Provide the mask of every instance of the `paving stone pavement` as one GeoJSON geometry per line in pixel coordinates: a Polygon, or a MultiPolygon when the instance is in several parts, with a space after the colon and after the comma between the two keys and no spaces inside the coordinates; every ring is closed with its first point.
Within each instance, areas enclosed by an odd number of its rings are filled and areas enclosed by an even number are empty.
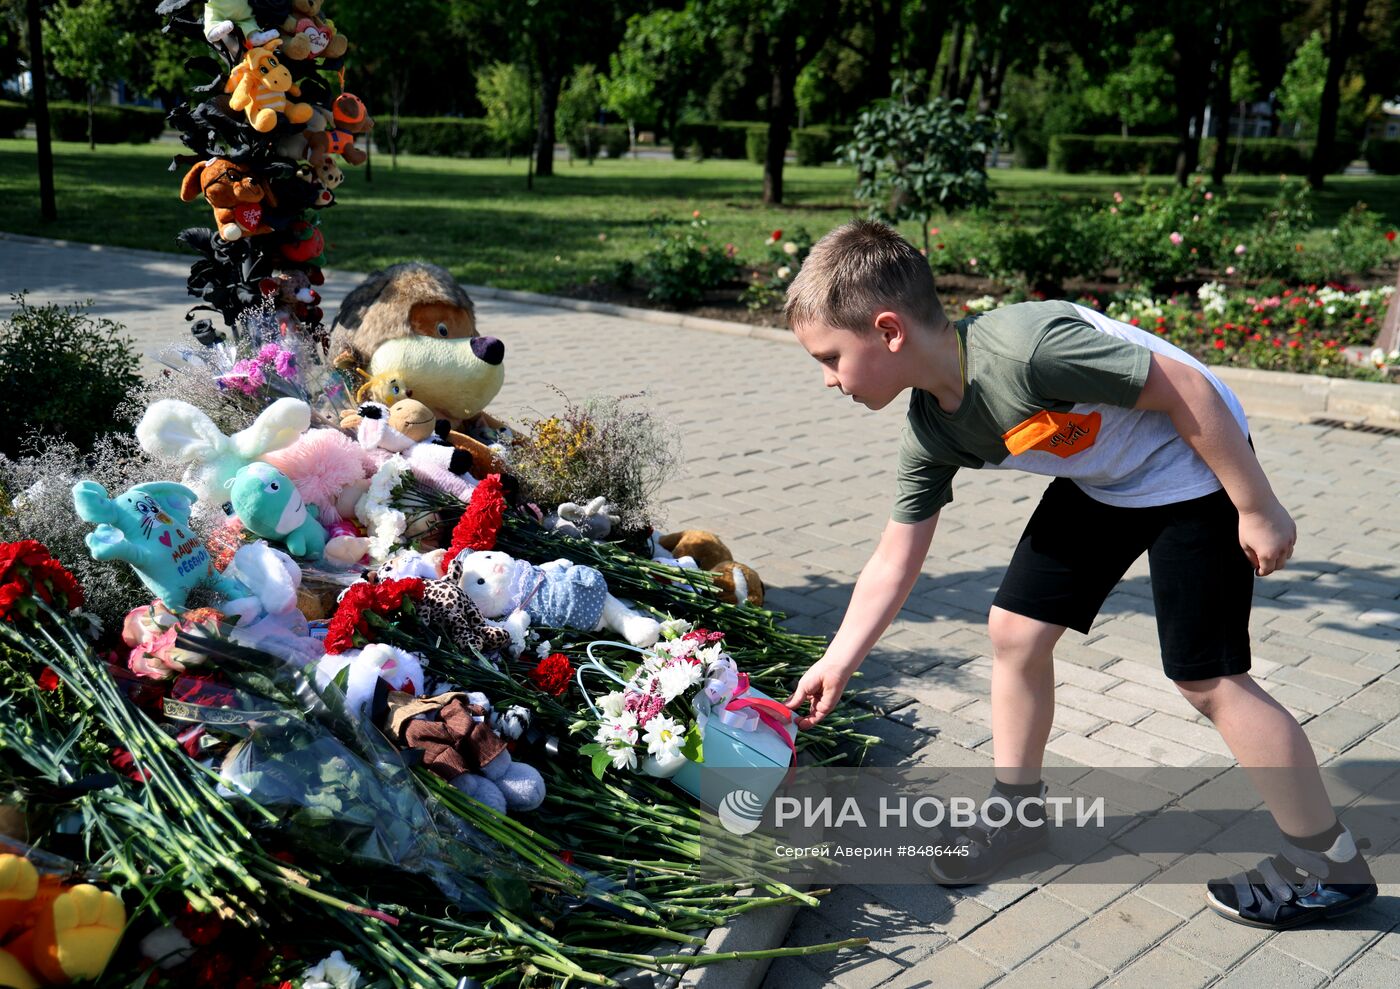
{"type": "MultiPolygon", "coordinates": [[[[478,306],[481,329],[507,342],[507,378],[492,411],[511,420],[558,408],[557,387],[573,399],[643,390],[673,426],[687,468],[662,490],[670,525],[711,528],[764,576],[771,604],[799,631],[830,635],[840,620],[851,584],[888,517],[901,410],[872,413],[823,388],[817,366],[794,345],[719,335],[546,307],[485,300],[478,306]]],[[[868,934],[868,950],[780,960],[770,968],[766,986],[830,984],[843,987],[1117,986],[1392,985],[1400,980],[1400,886],[1384,886],[1376,906],[1326,929],[1270,934],[1221,922],[1204,910],[1200,886],[1162,883],[1078,884],[1035,881],[949,891],[930,886],[838,886],[817,910],[802,910],[787,939],[789,946],[868,934]]],[[[1400,755],[1400,519],[1394,510],[1400,472],[1400,439],[1256,417],[1251,425],[1261,461],[1299,525],[1299,544],[1288,569],[1258,582],[1252,619],[1256,677],[1303,722],[1322,762],[1365,759],[1392,766],[1400,755]]],[[[1045,482],[1011,472],[963,471],[911,600],[864,666],[862,703],[880,715],[866,724],[885,739],[874,762],[934,766],[991,765],[985,616],[1012,547],[1045,482]]],[[[1057,654],[1057,714],[1050,759],[1061,766],[1223,766],[1227,754],[1213,731],[1168,684],[1160,670],[1145,561],[1138,562],[1114,593],[1087,637],[1068,632],[1057,654]]],[[[0,296],[24,288],[37,300],[97,297],[100,311],[122,320],[149,347],[184,339],[183,260],[167,256],[47,245],[0,237],[0,296]]],[[[355,277],[332,275],[326,293],[329,313],[355,277]]],[[[1383,821],[1359,806],[1347,816],[1362,831],[1383,821]]],[[[1340,803],[1364,803],[1364,781],[1333,797],[1340,803]]],[[[1392,830],[1379,836],[1373,855],[1400,839],[1392,830]]]]}

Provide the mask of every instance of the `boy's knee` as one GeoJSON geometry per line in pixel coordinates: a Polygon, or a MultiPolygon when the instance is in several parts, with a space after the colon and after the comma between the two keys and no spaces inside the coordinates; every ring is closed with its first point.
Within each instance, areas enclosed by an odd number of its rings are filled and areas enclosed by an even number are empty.
{"type": "Polygon", "coordinates": [[[988,629],[993,651],[993,660],[1025,660],[1049,656],[1063,629],[994,606],[989,614],[988,629]]]}
{"type": "Polygon", "coordinates": [[[1174,681],[1178,689],[1198,712],[1213,720],[1214,714],[1218,711],[1224,691],[1228,686],[1228,677],[1215,677],[1206,679],[1187,681],[1174,681]]]}

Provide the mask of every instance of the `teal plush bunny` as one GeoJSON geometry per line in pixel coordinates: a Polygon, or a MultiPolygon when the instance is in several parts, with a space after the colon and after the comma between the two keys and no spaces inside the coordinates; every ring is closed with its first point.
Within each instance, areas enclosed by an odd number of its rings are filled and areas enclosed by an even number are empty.
{"type": "Polygon", "coordinates": [[[73,486],[72,495],[76,511],[83,520],[98,525],[85,541],[93,558],[100,561],[120,560],[131,565],[145,584],[171,611],[183,611],[189,591],[203,584],[224,597],[238,598],[249,593],[241,584],[218,573],[206,548],[189,526],[189,512],[196,499],[195,491],[175,482],[139,483],[113,499],[99,483],[84,479],[73,486]]]}
{"type": "Polygon", "coordinates": [[[231,502],[235,513],[249,531],[264,538],[283,542],[291,556],[314,560],[322,557],[325,546],[325,533],[318,521],[316,505],[307,505],[291,480],[277,468],[265,463],[254,463],[239,469],[232,482],[231,502]]]}

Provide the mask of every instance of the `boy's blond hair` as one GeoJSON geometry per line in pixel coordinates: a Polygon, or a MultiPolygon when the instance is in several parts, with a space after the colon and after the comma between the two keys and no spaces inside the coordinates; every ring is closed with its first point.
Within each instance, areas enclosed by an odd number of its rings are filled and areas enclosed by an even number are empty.
{"type": "Polygon", "coordinates": [[[815,322],[855,331],[870,329],[874,315],[889,308],[930,329],[944,322],[944,314],[926,258],[891,227],[875,221],[855,220],[830,231],[816,243],[786,293],[785,314],[790,328],[815,322]]]}

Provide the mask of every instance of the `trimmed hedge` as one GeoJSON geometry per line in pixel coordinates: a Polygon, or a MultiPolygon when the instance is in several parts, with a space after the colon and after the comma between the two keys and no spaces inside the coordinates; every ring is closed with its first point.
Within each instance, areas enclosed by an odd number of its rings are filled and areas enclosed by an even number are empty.
{"type": "Polygon", "coordinates": [[[853,134],[853,127],[844,125],[820,125],[796,129],[792,133],[797,163],[804,166],[817,166],[835,160],[837,148],[850,141],[853,134]]]}
{"type": "Polygon", "coordinates": [[[745,138],[745,157],[752,163],[761,165],[765,163],[768,146],[769,129],[767,125],[756,125],[748,128],[745,138]]]}
{"type": "Polygon", "coordinates": [[[8,101],[0,101],[0,136],[9,137],[17,137],[29,119],[30,111],[26,104],[8,101]]]}
{"type": "Polygon", "coordinates": [[[616,124],[605,125],[587,124],[584,129],[566,137],[566,142],[574,158],[588,159],[591,145],[592,159],[605,155],[610,158],[619,158],[626,155],[631,145],[626,125],[616,124]]]}
{"type": "MultiPolygon", "coordinates": [[[[401,153],[437,156],[481,158],[507,156],[507,147],[492,134],[486,120],[482,118],[435,117],[399,117],[398,122],[397,149],[401,153]]],[[[382,118],[372,132],[375,149],[385,154],[390,152],[390,120],[382,118]]],[[[529,152],[531,142],[526,141],[509,150],[514,155],[522,155],[529,152]]]]}
{"type": "Polygon", "coordinates": [[[1400,174],[1400,140],[1373,140],[1367,142],[1365,149],[1365,157],[1372,170],[1378,174],[1387,175],[1395,175],[1400,174]]]}
{"type": "Polygon", "coordinates": [[[678,123],[673,138],[673,153],[674,157],[719,158],[741,160],[748,156],[748,131],[754,127],[767,127],[764,123],[753,121],[713,121],[702,122],[678,123]]]}
{"type": "MultiPolygon", "coordinates": [[[[1169,174],[1175,171],[1177,145],[1174,137],[1123,137],[1115,135],[1060,135],[1051,136],[1048,167],[1053,171],[1073,174],[1091,172],[1114,174],[1169,174]]],[[[1246,174],[1304,174],[1309,170],[1313,148],[1313,142],[1268,138],[1248,138],[1239,143],[1238,172],[1246,174]]],[[[1332,172],[1344,169],[1356,155],[1359,146],[1354,142],[1337,141],[1332,172]]],[[[1200,167],[1207,170],[1213,160],[1216,143],[1215,138],[1204,138],[1200,146],[1200,167]]]]}
{"type": "MultiPolygon", "coordinates": [[[[137,144],[148,143],[159,137],[165,129],[165,111],[155,108],[128,106],[97,105],[93,109],[93,138],[95,143],[108,144],[128,143],[137,144]]],[[[50,132],[56,141],[86,142],[88,138],[88,107],[84,102],[49,102],[50,132]]]]}

